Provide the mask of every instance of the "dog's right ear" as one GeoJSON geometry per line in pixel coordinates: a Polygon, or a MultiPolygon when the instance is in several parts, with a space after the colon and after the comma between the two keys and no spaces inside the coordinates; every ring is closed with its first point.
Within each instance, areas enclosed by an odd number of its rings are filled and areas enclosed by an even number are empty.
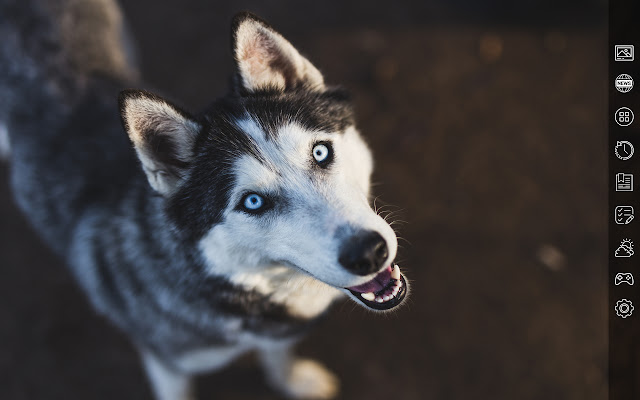
{"type": "Polygon", "coordinates": [[[201,129],[201,125],[185,112],[156,95],[140,90],[125,90],[119,94],[119,104],[122,122],[127,133],[134,146],[150,185],[158,192],[165,196],[171,194],[181,182],[193,158],[195,141],[201,129]]]}

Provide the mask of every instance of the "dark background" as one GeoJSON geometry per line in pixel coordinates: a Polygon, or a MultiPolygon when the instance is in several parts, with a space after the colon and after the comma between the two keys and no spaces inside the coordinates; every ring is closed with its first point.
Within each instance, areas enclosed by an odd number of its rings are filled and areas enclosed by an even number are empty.
{"type": "MultiPolygon", "coordinates": [[[[348,301],[337,306],[329,319],[300,346],[301,354],[319,359],[341,376],[343,399],[605,399],[607,394],[606,141],[607,62],[606,3],[599,1],[394,1],[384,5],[354,1],[244,1],[236,2],[135,0],[123,5],[139,47],[144,79],[184,106],[197,109],[224,92],[232,66],[229,41],[229,20],[236,11],[245,9],[258,13],[276,27],[321,69],[328,83],[342,83],[354,92],[361,130],[376,155],[375,192],[402,223],[395,226],[402,237],[399,263],[412,282],[413,293],[406,307],[391,315],[370,314],[348,301]]],[[[149,399],[150,393],[137,357],[127,339],[92,311],[63,266],[39,241],[13,205],[7,185],[7,167],[0,167],[0,399],[149,399]]],[[[276,399],[250,356],[226,370],[199,380],[200,399],[276,399]]]]}

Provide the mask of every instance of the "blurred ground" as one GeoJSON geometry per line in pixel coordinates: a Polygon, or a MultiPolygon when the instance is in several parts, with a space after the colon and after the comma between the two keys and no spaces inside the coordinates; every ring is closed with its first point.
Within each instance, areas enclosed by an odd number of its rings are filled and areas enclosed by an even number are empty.
{"type": "MultiPolygon", "coordinates": [[[[152,2],[147,0],[128,3],[125,8],[140,47],[143,70],[148,81],[188,107],[201,107],[224,90],[231,67],[228,31],[232,12],[243,7],[262,14],[320,67],[329,83],[343,83],[355,93],[360,127],[377,156],[376,193],[404,223],[397,226],[403,239],[399,262],[412,281],[413,294],[407,307],[393,315],[372,315],[347,302],[338,306],[327,321],[302,344],[300,353],[318,358],[341,375],[344,399],[543,399],[592,400],[606,398],[607,335],[606,312],[606,60],[599,56],[607,43],[604,22],[590,23],[587,17],[569,25],[540,23],[474,24],[421,23],[414,13],[392,10],[390,23],[380,23],[375,14],[359,13],[357,7],[342,6],[339,16],[268,7],[262,3],[217,8],[209,2],[152,2]]],[[[149,399],[150,394],[137,358],[126,339],[93,313],[63,267],[39,241],[12,204],[6,182],[7,168],[0,170],[0,399],[149,399]]],[[[244,358],[231,369],[200,379],[200,399],[274,399],[279,397],[267,389],[251,358],[244,358]]]]}

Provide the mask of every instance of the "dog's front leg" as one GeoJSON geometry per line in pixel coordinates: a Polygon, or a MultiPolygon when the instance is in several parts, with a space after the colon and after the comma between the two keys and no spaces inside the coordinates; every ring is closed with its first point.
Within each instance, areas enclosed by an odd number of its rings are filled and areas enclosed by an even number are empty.
{"type": "Polygon", "coordinates": [[[172,369],[166,365],[156,357],[148,352],[144,352],[141,356],[156,400],[195,400],[193,385],[191,376],[172,369]]]}
{"type": "Polygon", "coordinates": [[[310,359],[297,358],[293,353],[293,344],[288,343],[273,343],[259,348],[258,355],[264,369],[266,378],[273,387],[293,399],[332,399],[337,395],[339,387],[339,381],[335,375],[318,362],[310,359]]]}

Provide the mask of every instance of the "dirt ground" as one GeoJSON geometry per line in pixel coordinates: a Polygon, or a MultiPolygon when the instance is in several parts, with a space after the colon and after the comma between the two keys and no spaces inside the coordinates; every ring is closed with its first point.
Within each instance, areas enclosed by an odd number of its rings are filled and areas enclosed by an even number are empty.
{"type": "MultiPolygon", "coordinates": [[[[125,8],[139,46],[144,74],[149,82],[186,107],[199,108],[223,92],[232,66],[229,45],[229,20],[236,9],[252,9],[271,21],[324,72],[327,82],[344,84],[355,93],[360,128],[376,155],[375,192],[381,204],[388,205],[402,240],[399,261],[411,280],[412,294],[407,306],[393,315],[373,315],[346,301],[299,347],[302,354],[316,357],[342,377],[342,399],[527,400],[531,399],[600,400],[607,398],[606,197],[606,59],[595,56],[607,47],[604,21],[576,25],[548,24],[419,23],[415,15],[394,8],[387,23],[345,5],[338,16],[268,7],[256,2],[217,8],[212,2],[142,1],[128,3],[125,8]]],[[[0,167],[0,367],[0,398],[8,400],[39,399],[151,399],[140,364],[128,340],[92,311],[61,263],[43,246],[13,205],[7,185],[7,167],[0,167]]],[[[252,358],[248,356],[222,372],[199,379],[200,399],[276,399],[280,397],[269,390],[252,358]]]]}

